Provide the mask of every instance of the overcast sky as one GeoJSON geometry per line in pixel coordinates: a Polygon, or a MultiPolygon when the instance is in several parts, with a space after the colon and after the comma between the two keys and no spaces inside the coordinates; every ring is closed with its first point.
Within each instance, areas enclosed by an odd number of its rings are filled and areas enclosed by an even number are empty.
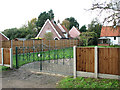
{"type": "Polygon", "coordinates": [[[0,3],[0,31],[2,31],[6,29],[11,28],[17,27],[18,28],[25,24],[27,24],[28,20],[31,20],[33,18],[37,18],[40,14],[41,12],[45,11],[49,11],[51,9],[53,10],[55,17],[55,21],[57,21],[59,19],[61,23],[65,18],[71,17],[71,16],[75,18],[78,22],[80,26],[81,28],[81,26],[86,24],[86,25],[90,23],[92,19],[96,17],[95,15],[97,14],[93,13],[92,13],[83,9],[87,9],[91,7],[92,3],[93,0],[1,0],[0,3]]]}

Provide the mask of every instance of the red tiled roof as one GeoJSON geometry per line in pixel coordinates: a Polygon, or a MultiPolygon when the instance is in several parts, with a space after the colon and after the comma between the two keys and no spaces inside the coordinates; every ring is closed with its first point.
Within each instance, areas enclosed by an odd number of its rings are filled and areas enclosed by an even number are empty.
{"type": "Polygon", "coordinates": [[[67,34],[69,32],[65,26],[63,25],[61,25],[62,27],[66,32],[67,34]]]}
{"type": "Polygon", "coordinates": [[[58,26],[51,21],[52,24],[57,31],[61,36],[63,38],[65,38],[64,34],[62,32],[58,26]]]}
{"type": "Polygon", "coordinates": [[[118,26],[115,28],[112,26],[103,26],[101,30],[101,37],[108,36],[120,36],[120,26],[118,26]]]}

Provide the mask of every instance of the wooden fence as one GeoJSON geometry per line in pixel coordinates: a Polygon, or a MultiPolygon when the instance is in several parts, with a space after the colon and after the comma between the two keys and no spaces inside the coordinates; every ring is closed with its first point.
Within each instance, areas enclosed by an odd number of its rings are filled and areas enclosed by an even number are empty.
{"type": "Polygon", "coordinates": [[[4,66],[8,66],[8,67],[12,68],[12,49],[10,48],[0,48],[0,65],[4,66]]]}
{"type": "Polygon", "coordinates": [[[77,71],[81,71],[90,72],[94,72],[94,48],[77,48],[77,56],[76,54],[77,58],[77,71]]]}
{"type": "Polygon", "coordinates": [[[18,47],[29,47],[38,46],[42,44],[47,47],[59,49],[62,48],[71,47],[80,45],[79,40],[27,40],[23,41],[2,41],[2,45],[1,48],[12,48],[13,50],[13,54],[15,54],[15,49],[16,45],[18,47]]]}
{"type": "Polygon", "coordinates": [[[96,49],[91,47],[78,47],[76,48],[76,52],[74,50],[74,53],[76,53],[75,56],[73,57],[76,57],[76,72],[78,75],[79,76],[95,77],[111,78],[119,78],[120,80],[120,48],[97,48],[96,46],[96,49]]]}

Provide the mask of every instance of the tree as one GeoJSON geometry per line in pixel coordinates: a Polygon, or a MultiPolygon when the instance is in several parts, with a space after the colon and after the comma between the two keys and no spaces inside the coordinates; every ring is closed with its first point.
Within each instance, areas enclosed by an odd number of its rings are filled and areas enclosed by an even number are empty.
{"type": "Polygon", "coordinates": [[[84,25],[80,28],[80,32],[86,32],[88,30],[85,28],[88,28],[84,25]]]}
{"type": "Polygon", "coordinates": [[[63,20],[62,22],[62,26],[63,24],[69,31],[70,29],[70,22],[67,20],[63,20]]]}
{"type": "Polygon", "coordinates": [[[97,45],[98,43],[98,38],[100,38],[101,30],[102,26],[98,20],[97,18],[95,19],[93,19],[89,25],[88,23],[88,32],[95,32],[97,34],[90,40],[89,44],[92,45],[97,45]]]}
{"type": "Polygon", "coordinates": [[[53,40],[53,33],[51,32],[46,33],[44,34],[44,38],[47,40],[53,40]]]}
{"type": "Polygon", "coordinates": [[[80,39],[83,43],[83,45],[88,46],[89,42],[96,34],[95,32],[84,32],[80,34],[80,39]]]}
{"type": "Polygon", "coordinates": [[[3,33],[11,40],[17,38],[25,38],[27,34],[27,32],[25,28],[26,27],[21,27],[20,29],[14,28],[4,30],[3,33]]]}
{"type": "Polygon", "coordinates": [[[74,17],[72,17],[64,19],[67,20],[70,22],[70,26],[68,30],[69,30],[74,26],[79,29],[79,22],[78,24],[77,19],[76,21],[74,17]]]}
{"type": "Polygon", "coordinates": [[[36,26],[38,30],[38,33],[42,27],[47,19],[51,19],[50,20],[54,19],[54,15],[53,10],[51,10],[47,12],[46,11],[39,14],[41,15],[38,16],[38,20],[36,22],[36,26]]]}
{"type": "Polygon", "coordinates": [[[29,39],[35,37],[37,34],[37,30],[36,25],[37,19],[35,18],[31,19],[33,20],[28,21],[28,24],[26,29],[27,29],[28,36],[27,34],[26,39],[29,39]]]}
{"type": "Polygon", "coordinates": [[[97,37],[99,38],[101,33],[102,24],[99,22],[97,18],[96,18],[92,20],[90,24],[88,24],[88,30],[89,32],[93,32],[97,33],[97,37]]]}
{"type": "Polygon", "coordinates": [[[54,14],[52,8],[49,12],[48,10],[48,15],[50,16],[50,20],[52,20],[54,18],[54,14]]]}
{"type": "Polygon", "coordinates": [[[106,0],[108,1],[105,0],[105,1],[101,3],[97,0],[96,1],[98,2],[93,3],[91,8],[89,9],[92,10],[99,10],[101,14],[103,12],[109,13],[110,14],[106,17],[104,19],[103,23],[107,22],[110,23],[108,22],[113,22],[113,26],[115,26],[120,25],[120,0],[106,0]]]}
{"type": "Polygon", "coordinates": [[[28,21],[28,29],[30,30],[34,30],[36,28],[36,24],[37,20],[36,18],[31,19],[33,20],[28,21]]]}

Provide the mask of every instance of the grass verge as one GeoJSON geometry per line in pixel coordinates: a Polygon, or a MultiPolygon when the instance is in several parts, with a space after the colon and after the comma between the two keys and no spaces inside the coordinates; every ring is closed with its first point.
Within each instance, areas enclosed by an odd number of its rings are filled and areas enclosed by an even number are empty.
{"type": "Polygon", "coordinates": [[[5,66],[0,66],[0,71],[3,71],[1,70],[6,71],[10,68],[5,66]]]}
{"type": "Polygon", "coordinates": [[[115,88],[120,89],[120,81],[119,80],[111,79],[104,79],[98,78],[100,79],[90,78],[78,77],[75,79],[72,77],[68,77],[63,79],[58,83],[57,88],[115,88]]]}

